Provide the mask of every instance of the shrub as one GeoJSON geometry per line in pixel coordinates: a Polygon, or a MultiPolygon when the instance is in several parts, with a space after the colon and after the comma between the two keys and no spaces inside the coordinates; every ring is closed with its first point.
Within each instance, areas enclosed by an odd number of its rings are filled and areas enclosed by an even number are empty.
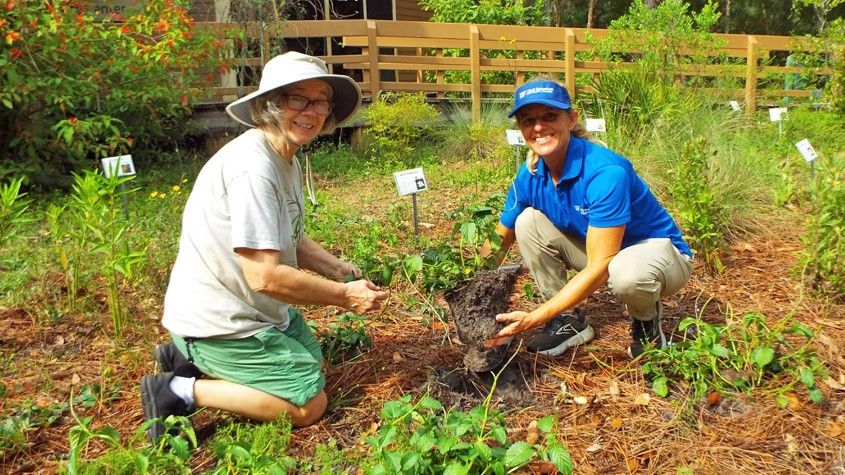
{"type": "Polygon", "coordinates": [[[144,10],[125,18],[117,15],[106,18],[90,12],[88,1],[13,1],[7,1],[0,23],[0,33],[5,39],[5,47],[0,50],[0,141],[10,145],[0,150],[0,178],[9,174],[23,175],[33,182],[80,169],[90,159],[128,152],[136,141],[147,142],[172,135],[174,126],[188,111],[188,106],[201,91],[201,86],[216,77],[214,37],[196,32],[181,3],[170,0],[151,0],[144,2],[144,10]]]}
{"type": "Polygon", "coordinates": [[[841,300],[845,295],[845,261],[842,256],[845,255],[845,169],[834,169],[822,171],[815,184],[814,209],[808,220],[807,233],[802,238],[804,248],[799,257],[799,264],[805,275],[809,277],[811,286],[821,293],[841,300]]]}
{"type": "Polygon", "coordinates": [[[707,144],[703,137],[697,137],[685,145],[677,163],[674,180],[669,189],[679,213],[680,224],[694,252],[703,259],[706,267],[711,273],[720,273],[724,268],[719,255],[725,241],[724,234],[727,227],[727,219],[709,181],[709,156],[707,144]]]}
{"type": "Polygon", "coordinates": [[[414,94],[398,93],[396,94],[385,94],[380,101],[375,102],[364,112],[367,123],[366,133],[371,142],[371,148],[369,154],[371,158],[401,164],[408,164],[413,163],[415,152],[415,144],[423,137],[427,136],[432,132],[434,123],[438,116],[436,109],[427,103],[423,94],[414,94]]]}

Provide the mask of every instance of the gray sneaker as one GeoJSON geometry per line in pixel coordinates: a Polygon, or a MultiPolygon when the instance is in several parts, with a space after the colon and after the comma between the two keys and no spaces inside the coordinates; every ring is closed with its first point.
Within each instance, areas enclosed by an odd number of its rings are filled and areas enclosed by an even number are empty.
{"type": "Polygon", "coordinates": [[[639,357],[647,348],[665,348],[667,341],[662,329],[662,319],[663,307],[662,302],[657,301],[657,314],[650,320],[639,320],[631,318],[631,331],[632,341],[628,349],[629,357],[634,358],[639,357]]]}
{"type": "Polygon", "coordinates": [[[154,349],[154,358],[156,362],[158,371],[163,372],[173,372],[178,376],[200,378],[203,374],[195,365],[185,358],[172,342],[164,344],[157,344],[154,349]]]}
{"type": "Polygon", "coordinates": [[[537,335],[530,339],[527,345],[528,350],[547,356],[559,356],[569,349],[586,343],[593,339],[594,331],[588,322],[586,316],[581,310],[576,308],[574,313],[563,313],[549,321],[537,335]]]}

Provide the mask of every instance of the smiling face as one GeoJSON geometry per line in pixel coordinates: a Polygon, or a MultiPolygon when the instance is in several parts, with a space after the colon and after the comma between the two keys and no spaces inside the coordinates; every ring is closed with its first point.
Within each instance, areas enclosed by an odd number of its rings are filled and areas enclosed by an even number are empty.
{"type": "Polygon", "coordinates": [[[578,116],[576,111],[559,109],[540,104],[530,104],[523,107],[516,113],[517,123],[529,148],[538,155],[548,160],[561,160],[565,159],[571,132],[577,123],[578,116]]]}
{"type": "Polygon", "coordinates": [[[289,95],[301,96],[311,102],[302,110],[296,110],[292,107],[288,107],[287,101],[284,97],[279,104],[282,111],[278,126],[288,141],[295,146],[300,147],[310,142],[320,133],[327,118],[327,114],[320,113],[313,101],[331,101],[332,91],[327,82],[317,79],[312,79],[296,83],[284,90],[284,94],[289,95]]]}

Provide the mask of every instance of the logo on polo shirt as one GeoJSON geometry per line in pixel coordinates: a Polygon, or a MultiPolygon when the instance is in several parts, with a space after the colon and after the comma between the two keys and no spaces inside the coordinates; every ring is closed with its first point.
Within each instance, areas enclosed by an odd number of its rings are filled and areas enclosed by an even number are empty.
{"type": "Polygon", "coordinates": [[[582,207],[578,205],[574,205],[574,209],[582,215],[585,216],[589,214],[590,209],[586,207],[582,207]]]}
{"type": "Polygon", "coordinates": [[[550,87],[533,87],[520,92],[518,97],[521,99],[528,95],[536,94],[540,93],[541,94],[552,94],[554,91],[554,89],[550,87]]]}

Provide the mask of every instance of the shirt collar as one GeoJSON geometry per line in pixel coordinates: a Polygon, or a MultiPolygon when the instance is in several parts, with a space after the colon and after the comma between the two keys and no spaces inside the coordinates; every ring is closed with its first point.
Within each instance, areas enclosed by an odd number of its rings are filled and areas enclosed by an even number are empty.
{"type": "MultiPolygon", "coordinates": [[[[568,145],[567,154],[563,167],[563,172],[561,182],[571,180],[577,178],[580,174],[582,170],[585,151],[585,147],[584,140],[576,137],[573,134],[568,145]]],[[[549,175],[544,159],[539,161],[537,171],[538,175],[543,176],[549,175]]]]}

